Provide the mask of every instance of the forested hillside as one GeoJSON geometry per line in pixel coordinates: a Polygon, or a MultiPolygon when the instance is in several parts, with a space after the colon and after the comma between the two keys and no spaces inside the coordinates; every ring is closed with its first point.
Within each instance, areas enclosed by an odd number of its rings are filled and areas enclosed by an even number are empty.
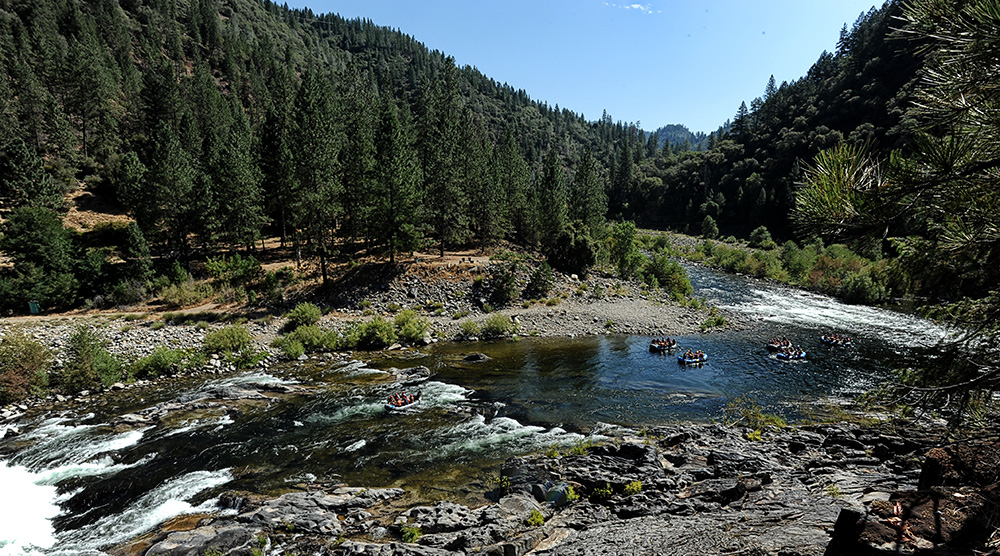
{"type": "Polygon", "coordinates": [[[529,93],[495,81],[402,33],[364,21],[291,9],[263,0],[0,0],[0,206],[5,220],[0,305],[22,312],[30,298],[47,307],[69,307],[96,296],[132,290],[170,264],[235,248],[252,252],[264,236],[277,236],[326,269],[331,258],[366,253],[393,259],[397,253],[423,248],[488,247],[505,240],[543,251],[565,270],[586,266],[608,239],[607,220],[633,220],[639,225],[743,235],[764,224],[781,240],[794,236],[789,217],[804,168],[821,149],[841,144],[872,144],[874,149],[909,148],[913,127],[907,115],[909,88],[921,63],[912,44],[888,38],[899,9],[894,3],[864,15],[844,30],[836,53],[823,53],[807,75],[793,83],[766,83],[761,97],[737,108],[733,119],[705,138],[681,139],[686,128],[671,125],[650,134],[605,114],[596,120],[530,99],[529,93]],[[82,187],[121,208],[136,224],[70,232],[59,225],[66,192],[82,187]]]}

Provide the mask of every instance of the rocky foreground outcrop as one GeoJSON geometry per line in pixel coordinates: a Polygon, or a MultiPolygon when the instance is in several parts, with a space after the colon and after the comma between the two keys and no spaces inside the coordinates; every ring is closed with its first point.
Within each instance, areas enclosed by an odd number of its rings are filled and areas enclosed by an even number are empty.
{"type": "Polygon", "coordinates": [[[1000,446],[992,444],[971,448],[958,445],[932,449],[933,436],[918,431],[898,434],[839,423],[756,431],[716,424],[685,424],[654,429],[602,445],[574,447],[569,454],[510,458],[499,471],[487,497],[494,502],[475,509],[447,501],[429,505],[405,505],[400,489],[329,488],[323,491],[289,493],[272,500],[231,492],[222,499],[235,515],[205,518],[182,531],[162,531],[119,553],[191,555],[312,554],[393,555],[481,554],[504,555],[762,554],[801,555],[954,553],[971,555],[973,550],[989,551],[996,538],[1000,446]]]}

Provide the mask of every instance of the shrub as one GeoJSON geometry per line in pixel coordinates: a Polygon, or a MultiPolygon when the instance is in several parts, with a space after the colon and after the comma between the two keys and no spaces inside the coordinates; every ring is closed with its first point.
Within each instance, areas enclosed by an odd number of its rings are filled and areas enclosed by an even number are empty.
{"type": "Polygon", "coordinates": [[[606,482],[605,487],[596,487],[591,491],[590,499],[598,502],[607,500],[611,498],[613,491],[609,483],[606,482]]]}
{"type": "Polygon", "coordinates": [[[641,481],[636,480],[628,483],[625,487],[624,491],[625,495],[630,495],[635,494],[641,492],[643,486],[641,481]]]}
{"type": "Polygon", "coordinates": [[[693,288],[685,270],[680,264],[665,255],[659,255],[653,257],[647,264],[645,272],[655,278],[658,285],[666,292],[673,296],[682,298],[689,296],[693,293],[693,288]]]}
{"type": "Polygon", "coordinates": [[[751,232],[749,240],[749,246],[755,248],[773,248],[774,244],[770,233],[765,226],[760,226],[751,232]],[[766,244],[770,247],[765,247],[766,244]]]}
{"type": "Polygon", "coordinates": [[[196,304],[209,297],[213,294],[211,286],[207,284],[198,284],[192,280],[186,280],[181,282],[167,285],[159,290],[159,297],[166,305],[174,307],[182,307],[196,304]]]}
{"type": "Polygon", "coordinates": [[[252,338],[249,331],[243,325],[232,325],[217,329],[206,334],[204,341],[204,348],[207,353],[227,353],[232,354],[241,352],[252,346],[252,338]]]}
{"type": "Polygon", "coordinates": [[[864,271],[849,273],[843,281],[839,289],[838,293],[840,297],[849,303],[873,304],[882,303],[888,299],[888,293],[884,284],[880,282],[873,280],[869,273],[864,271]]]}
{"type": "Polygon", "coordinates": [[[542,513],[537,509],[532,509],[526,521],[527,525],[531,527],[538,527],[544,524],[545,519],[542,513]]]}
{"type": "Polygon", "coordinates": [[[543,262],[540,266],[535,269],[530,278],[529,282],[524,291],[524,295],[528,297],[545,297],[554,286],[554,277],[551,266],[547,262],[543,262]]]}
{"type": "Polygon", "coordinates": [[[112,289],[109,296],[115,305],[133,305],[141,302],[145,300],[147,296],[147,292],[145,282],[131,280],[127,281],[122,281],[116,284],[112,289]]]}
{"type": "Polygon", "coordinates": [[[252,255],[244,258],[238,252],[230,258],[222,257],[217,259],[209,258],[206,263],[206,268],[214,280],[233,287],[244,286],[250,286],[260,281],[264,276],[264,272],[260,263],[252,255]]]}
{"type": "Polygon", "coordinates": [[[302,326],[307,326],[316,324],[322,315],[322,311],[317,305],[307,302],[297,304],[298,305],[286,314],[287,326],[288,330],[294,330],[302,326]]]}
{"type": "Polygon", "coordinates": [[[168,348],[164,346],[157,346],[151,354],[138,360],[132,364],[132,373],[135,378],[153,378],[173,374],[183,368],[185,360],[189,357],[190,353],[184,350],[168,348]]]}
{"type": "Polygon", "coordinates": [[[58,378],[62,388],[69,393],[75,393],[84,390],[89,390],[113,384],[124,378],[122,362],[108,352],[106,348],[107,341],[96,332],[85,326],[79,326],[69,339],[67,347],[67,363],[58,378]]]}
{"type": "Polygon", "coordinates": [[[422,531],[419,527],[413,526],[402,526],[401,531],[402,536],[402,540],[407,543],[414,543],[423,535],[422,531]]]}
{"type": "Polygon", "coordinates": [[[306,349],[300,341],[286,338],[278,338],[272,343],[272,347],[276,347],[281,350],[283,356],[289,359],[296,359],[305,354],[306,349]]]}
{"type": "Polygon", "coordinates": [[[710,215],[706,215],[703,221],[701,229],[702,236],[707,239],[713,239],[718,237],[719,233],[718,227],[714,219],[710,215]]]}
{"type": "Polygon", "coordinates": [[[634,223],[630,221],[615,223],[612,233],[610,252],[611,261],[615,266],[620,276],[624,278],[631,278],[640,266],[643,257],[638,248],[638,243],[636,239],[636,228],[634,223]]]}
{"type": "MultiPolygon", "coordinates": [[[[337,345],[336,334],[325,330],[316,325],[308,325],[304,326],[300,326],[277,342],[281,341],[300,344],[305,352],[310,352],[336,349],[337,345]]],[[[278,347],[282,347],[279,342],[278,347]]],[[[295,357],[302,354],[298,353],[295,357]]]]}
{"type": "Polygon", "coordinates": [[[479,335],[481,330],[480,325],[476,322],[472,320],[464,320],[460,324],[461,335],[466,338],[475,337],[479,335]]]}
{"type": "Polygon", "coordinates": [[[451,315],[452,320],[458,320],[467,316],[470,314],[470,310],[465,309],[457,311],[451,315]]]}
{"type": "Polygon", "coordinates": [[[582,222],[576,221],[564,228],[557,236],[553,244],[545,249],[547,258],[552,267],[567,273],[574,273],[584,276],[597,260],[597,249],[586,227],[582,222]]]}
{"type": "Polygon", "coordinates": [[[18,401],[33,393],[38,393],[47,386],[49,372],[53,358],[51,351],[40,343],[16,331],[10,331],[0,338],[0,405],[18,401]]]}
{"type": "Polygon", "coordinates": [[[481,333],[485,338],[497,338],[509,335],[514,331],[514,324],[510,317],[502,314],[493,314],[487,318],[483,325],[481,333]]]}
{"type": "Polygon", "coordinates": [[[512,262],[492,277],[492,291],[490,295],[491,302],[500,307],[506,306],[517,296],[517,282],[516,278],[517,262],[512,262]]]}
{"type": "Polygon", "coordinates": [[[372,320],[365,323],[360,326],[357,343],[359,349],[373,350],[382,349],[391,345],[396,341],[397,337],[393,324],[380,317],[376,316],[372,320]]]}
{"type": "Polygon", "coordinates": [[[404,311],[396,316],[395,321],[395,325],[398,330],[398,336],[400,340],[409,343],[415,343],[423,339],[430,327],[430,322],[426,319],[418,317],[414,311],[404,311]]]}

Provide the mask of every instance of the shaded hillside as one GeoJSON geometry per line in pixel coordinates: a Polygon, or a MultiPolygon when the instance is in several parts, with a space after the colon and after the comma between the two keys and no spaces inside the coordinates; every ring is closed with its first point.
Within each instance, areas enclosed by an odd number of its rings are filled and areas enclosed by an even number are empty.
{"type": "Polygon", "coordinates": [[[65,306],[147,280],[157,272],[145,259],[185,262],[231,249],[253,251],[264,236],[276,236],[326,271],[329,261],[362,253],[389,258],[416,248],[489,247],[505,240],[557,256],[552,263],[574,272],[605,256],[608,218],[700,232],[709,217],[725,233],[741,233],[765,222],[779,238],[791,234],[787,216],[801,168],[819,149],[842,142],[876,141],[880,147],[907,146],[906,87],[919,64],[902,43],[886,40],[894,5],[867,13],[844,33],[837,53],[823,54],[807,76],[793,83],[768,84],[764,95],[707,138],[672,125],[650,135],[607,114],[593,122],[572,111],[532,100],[527,92],[497,82],[402,33],[367,21],[286,8],[267,0],[0,0],[0,207],[8,221],[0,248],[12,263],[0,277],[0,292],[17,308],[29,297],[49,306],[65,306]],[[81,187],[134,220],[135,226],[112,222],[80,236],[58,229],[66,193],[81,187]]]}

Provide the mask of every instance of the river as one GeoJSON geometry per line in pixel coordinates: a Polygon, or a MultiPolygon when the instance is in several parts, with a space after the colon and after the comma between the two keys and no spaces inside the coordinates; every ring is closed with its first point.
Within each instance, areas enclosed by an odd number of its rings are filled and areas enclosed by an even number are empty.
{"type": "Polygon", "coordinates": [[[681,346],[708,352],[711,361],[700,367],[680,366],[674,356],[649,353],[649,338],[619,335],[464,344],[446,343],[371,363],[288,366],[209,380],[172,381],[153,389],[125,391],[107,403],[80,413],[67,410],[18,424],[25,434],[0,441],[0,449],[12,456],[0,463],[0,481],[7,501],[0,510],[0,554],[99,555],[108,547],[135,537],[174,516],[214,510],[219,493],[229,488],[271,493],[301,482],[343,482],[364,486],[401,486],[423,499],[449,498],[467,502],[482,501],[486,474],[511,455],[567,446],[625,427],[636,428],[673,421],[720,419],[727,402],[744,395],[791,419],[806,417],[826,400],[848,397],[877,386],[915,354],[914,348],[936,344],[947,332],[928,321],[901,312],[843,304],[827,297],[690,266],[686,267],[699,297],[754,321],[749,329],[678,337],[681,346]],[[209,389],[255,383],[307,386],[314,394],[257,404],[243,410],[188,412],[154,426],[125,430],[108,425],[115,417],[165,402],[194,399],[209,389]],[[381,405],[393,388],[384,369],[429,366],[434,376],[418,385],[424,396],[420,407],[390,416],[381,405]],[[782,362],[762,349],[765,339],[783,335],[808,351],[806,360],[782,362]],[[833,331],[852,335],[855,343],[848,349],[821,347],[817,336],[833,331]],[[491,360],[472,364],[462,358],[472,351],[487,353],[491,360]]]}

